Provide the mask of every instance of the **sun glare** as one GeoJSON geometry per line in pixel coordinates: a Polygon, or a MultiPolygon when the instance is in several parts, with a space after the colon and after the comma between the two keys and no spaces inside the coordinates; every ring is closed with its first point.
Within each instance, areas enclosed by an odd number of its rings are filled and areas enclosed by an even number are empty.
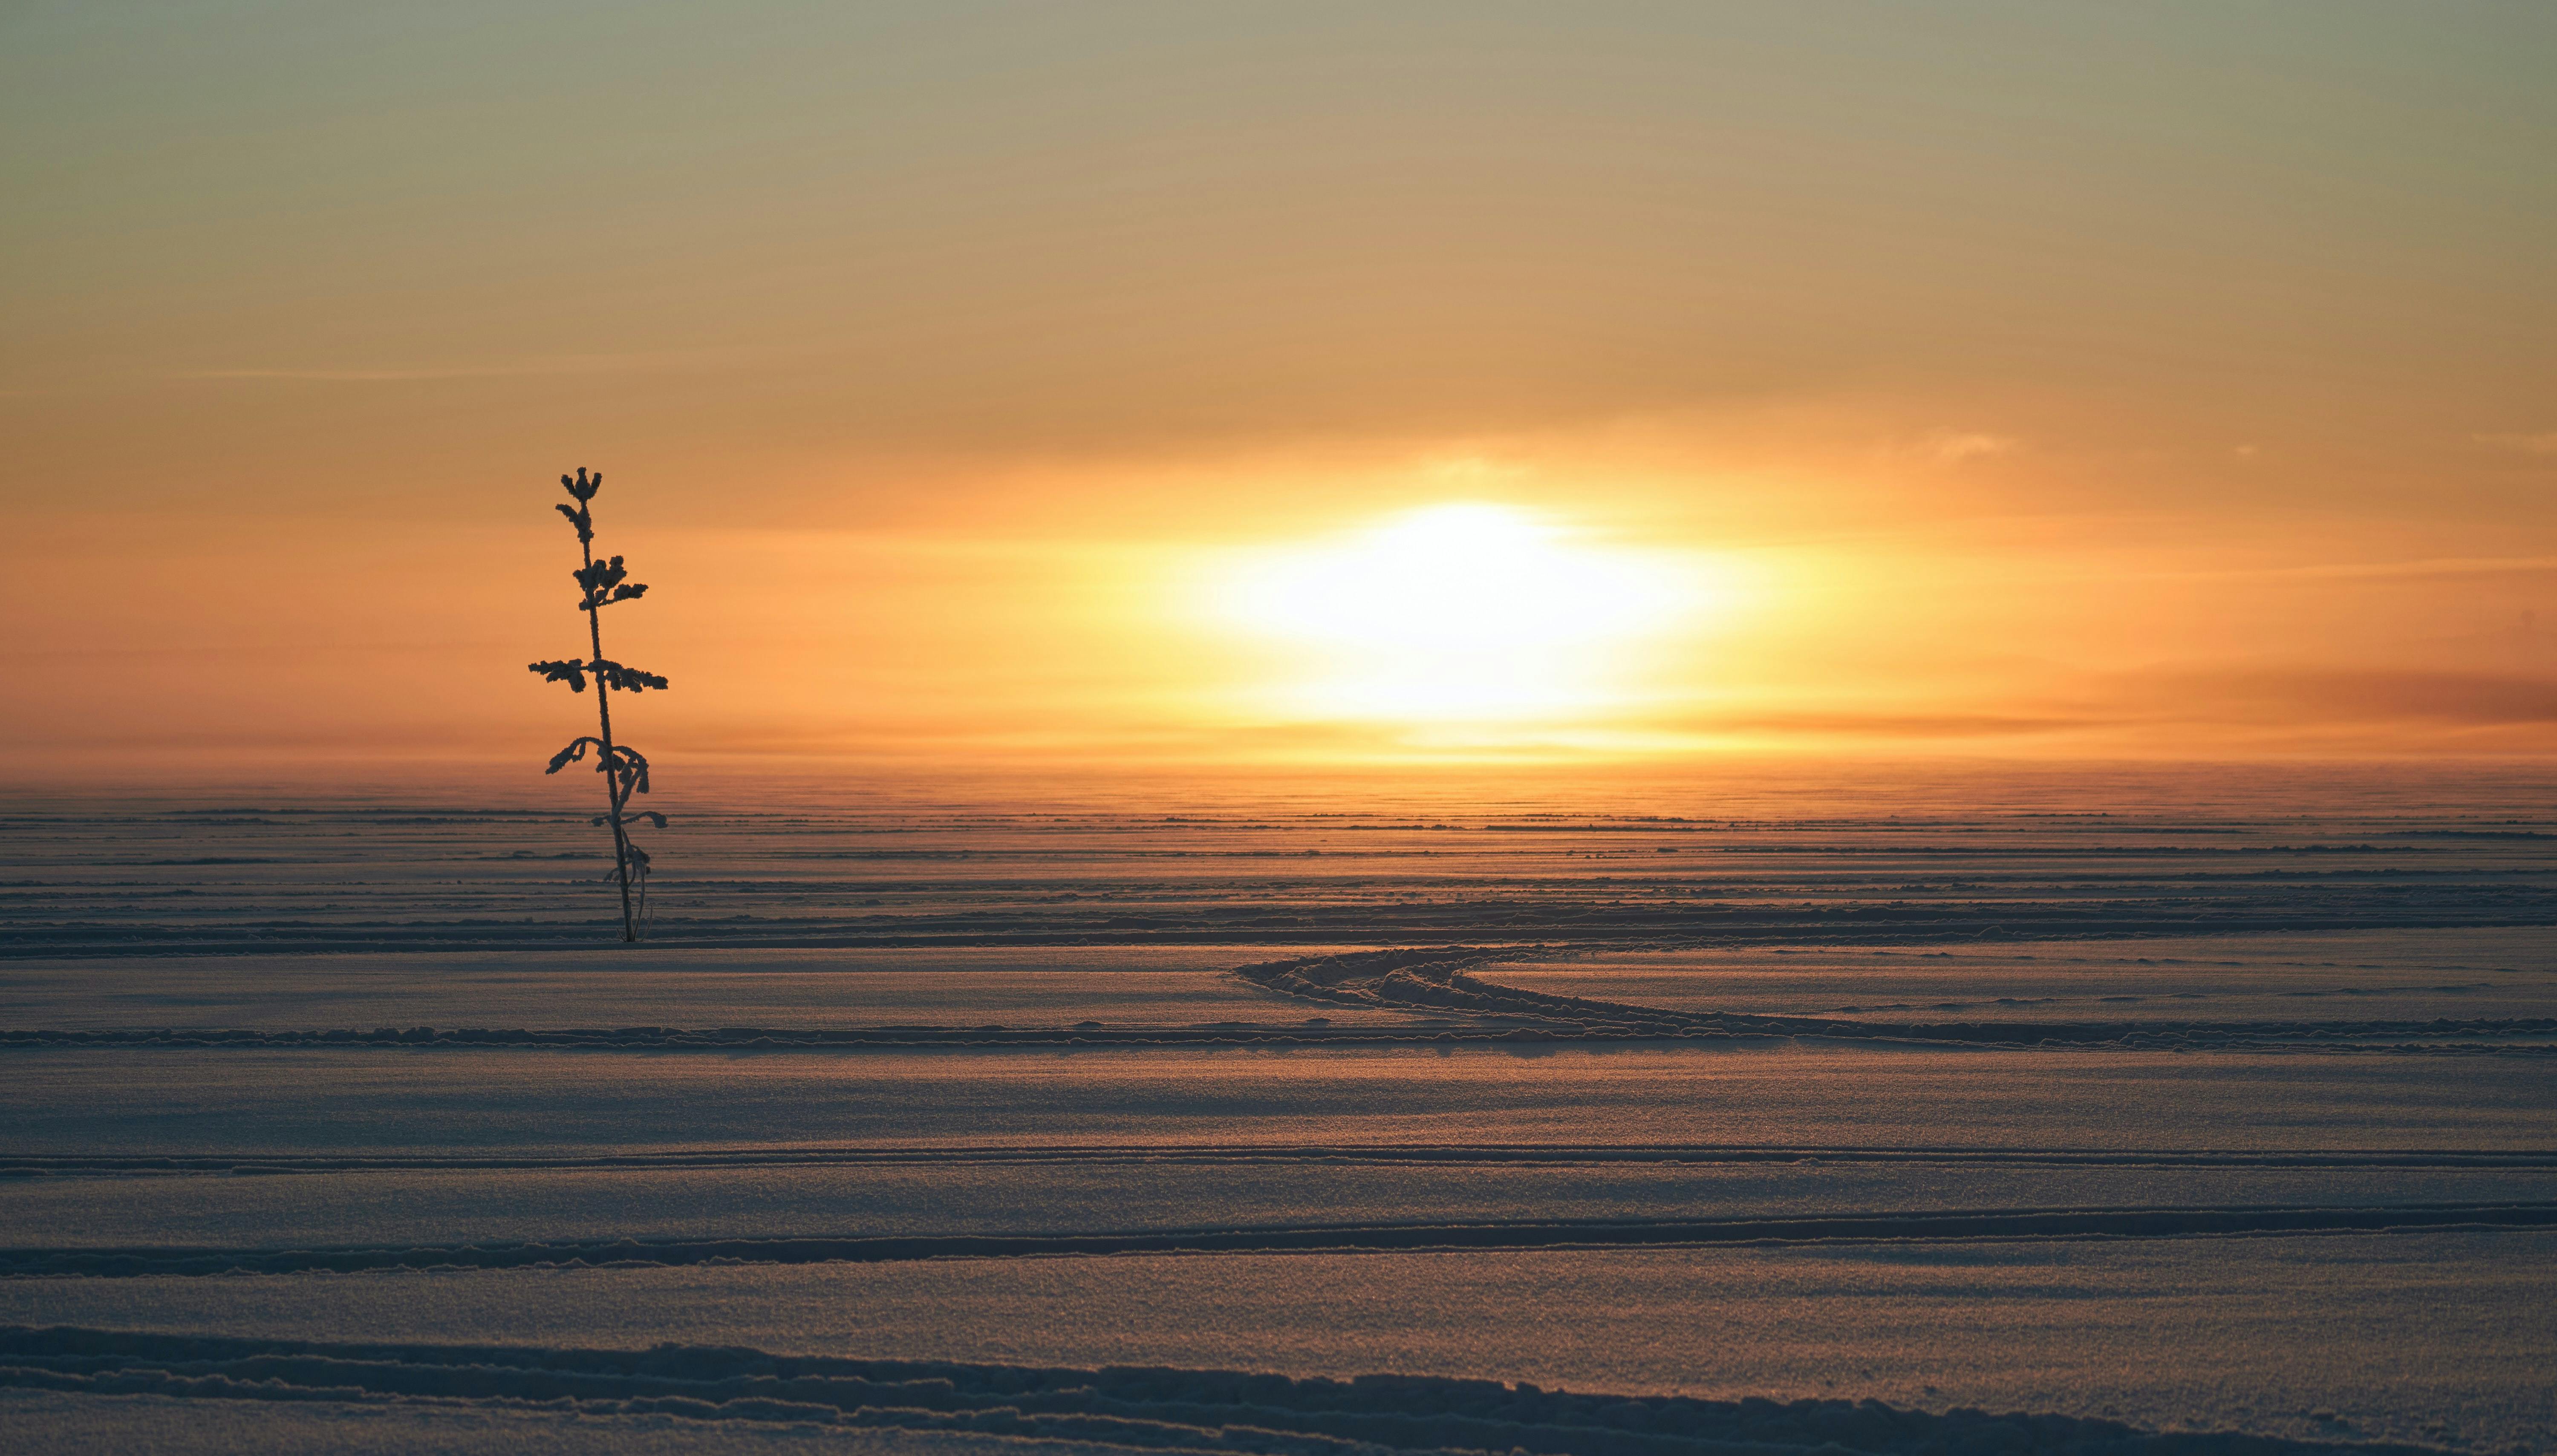
{"type": "Polygon", "coordinates": [[[1699,572],[1672,555],[1592,544],[1565,526],[1520,508],[1468,503],[1418,509],[1332,543],[1253,553],[1222,576],[1217,592],[1222,618],[1235,627],[1293,649],[1303,660],[1304,676],[1278,690],[1288,706],[1320,716],[1434,721],[1567,717],[1627,697],[1634,647],[1693,621],[1715,596],[1699,572]]]}

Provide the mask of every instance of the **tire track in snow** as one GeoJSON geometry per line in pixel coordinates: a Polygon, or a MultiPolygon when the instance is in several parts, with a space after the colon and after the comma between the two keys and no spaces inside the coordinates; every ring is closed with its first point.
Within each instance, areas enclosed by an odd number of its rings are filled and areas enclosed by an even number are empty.
{"type": "Polygon", "coordinates": [[[1443,946],[1339,953],[1288,959],[1240,968],[1235,975],[1257,987],[1316,1002],[1527,1021],[1538,1034],[1571,1039],[1649,1039],[1712,1037],[1795,1037],[2032,1050],[2098,1049],[2557,1056],[2557,1040],[2458,1039],[2557,1037],[2557,1017],[2360,1021],[1976,1021],[1903,1022],[1727,1011],[1695,1011],[1546,993],[1484,980],[1473,973],[1487,965],[1533,961],[1552,950],[1443,946]]]}

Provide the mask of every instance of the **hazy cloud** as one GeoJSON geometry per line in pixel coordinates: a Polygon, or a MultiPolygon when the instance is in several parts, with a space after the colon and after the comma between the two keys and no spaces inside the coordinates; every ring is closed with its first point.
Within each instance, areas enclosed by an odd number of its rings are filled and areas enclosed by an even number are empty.
{"type": "Polygon", "coordinates": [[[1661,727],[1707,734],[1762,734],[1786,737],[1801,735],[1827,737],[1944,739],[1981,737],[2008,737],[2064,731],[2098,725],[2100,720],[2069,716],[1974,712],[1805,711],[1762,713],[1694,719],[1661,727]]]}
{"type": "Polygon", "coordinates": [[[2545,456],[2557,456],[2557,431],[2536,433],[2500,433],[2479,434],[2472,437],[2477,443],[2532,455],[2545,456]]]}
{"type": "Polygon", "coordinates": [[[470,379],[550,377],[740,365],[771,360],[776,351],[765,349],[713,348],[548,356],[474,362],[422,365],[362,365],[292,367],[239,367],[183,371],[168,377],[193,381],[410,382],[470,379]]]}
{"type": "Polygon", "coordinates": [[[2146,579],[2201,581],[2279,580],[2417,580],[2492,576],[2537,575],[2557,571],[2557,556],[2418,559],[2409,561],[2346,563],[2315,563],[2280,566],[2158,571],[2123,575],[2125,580],[2146,579]]]}
{"type": "Polygon", "coordinates": [[[2303,725],[2424,721],[2471,727],[2557,724],[2557,678],[2533,675],[2405,670],[2285,669],[2163,670],[2126,679],[2124,686],[2166,720],[2303,725]]]}
{"type": "Polygon", "coordinates": [[[1998,456],[2012,453],[2021,447],[2022,442],[2014,437],[1982,432],[1941,429],[1927,433],[1917,444],[1917,454],[1940,463],[1952,464],[1976,458],[1998,456]]]}

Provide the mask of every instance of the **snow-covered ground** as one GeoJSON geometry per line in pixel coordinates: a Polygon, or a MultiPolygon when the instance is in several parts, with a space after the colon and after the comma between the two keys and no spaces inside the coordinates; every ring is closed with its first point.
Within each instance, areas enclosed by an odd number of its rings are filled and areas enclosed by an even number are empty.
{"type": "Polygon", "coordinates": [[[908,1456],[1124,1447],[1310,1452],[1439,1449],[1673,1455],[1734,1449],[2288,1450],[2372,1440],[2447,1450],[2557,1449],[2557,876],[2544,824],[2363,798],[2312,820],[2215,801],[2104,819],[1385,814],[727,814],[666,849],[657,944],[596,946],[590,833],[571,818],[291,803],[167,814],[57,806],[0,839],[0,1424],[25,1449],[853,1449],[908,1456]]]}
{"type": "Polygon", "coordinates": [[[2557,1329],[2557,1231],[2089,1242],[2019,1241],[1610,1251],[1162,1256],[670,1268],[605,1268],[19,1282],[0,1287],[9,1321],[340,1342],[471,1343],[546,1349],[643,1348],[659,1340],[794,1354],[1036,1367],[1153,1365],[1350,1378],[1383,1371],[1535,1384],[1549,1390],[1685,1394],[1715,1399],[1872,1397],[1937,1414],[1965,1405],[2288,1436],[2419,1441],[2454,1431],[2490,1450],[2544,1433],[2557,1413],[2544,1363],[2557,1329]]]}
{"type": "Polygon", "coordinates": [[[2557,1012],[2557,949],[2545,927],[2388,929],[2298,935],[2083,939],[2015,945],[1899,948],[1704,949],[1579,953],[1487,967],[1480,973],[1498,982],[1540,992],[1670,1007],[1892,1020],[2320,1021],[2410,1019],[2545,1018],[2557,1012]]]}

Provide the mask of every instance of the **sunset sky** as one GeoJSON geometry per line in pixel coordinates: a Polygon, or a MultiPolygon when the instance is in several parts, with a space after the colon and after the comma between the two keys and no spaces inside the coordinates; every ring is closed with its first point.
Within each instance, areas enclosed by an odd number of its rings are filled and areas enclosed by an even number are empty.
{"type": "Polygon", "coordinates": [[[2138,757],[2551,753],[2557,737],[2557,7],[2537,3],[1018,4],[612,5],[13,4],[0,14],[0,476],[4,778],[544,758],[584,709],[522,664],[585,651],[557,476],[603,469],[599,540],[654,591],[608,618],[610,654],[674,679],[626,713],[661,762],[1049,765],[1617,760],[1740,752],[2138,757]]]}

